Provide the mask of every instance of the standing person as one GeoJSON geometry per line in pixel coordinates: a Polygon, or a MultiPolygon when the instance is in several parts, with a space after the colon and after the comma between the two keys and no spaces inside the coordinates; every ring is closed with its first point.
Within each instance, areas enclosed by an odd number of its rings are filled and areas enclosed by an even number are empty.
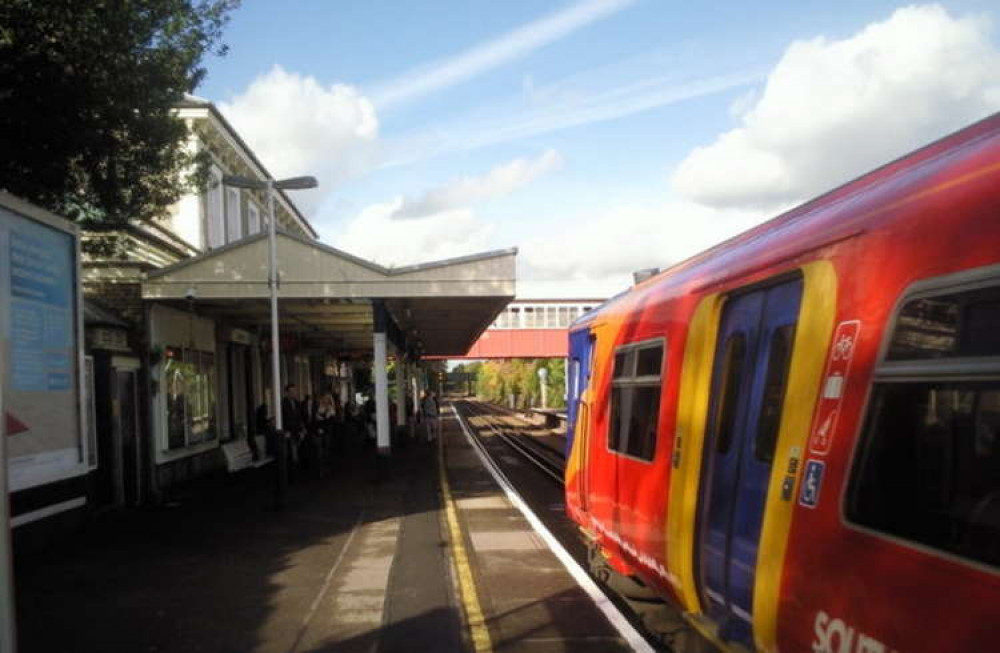
{"type": "Polygon", "coordinates": [[[285,395],[282,399],[281,406],[283,427],[285,431],[296,435],[301,429],[301,414],[300,403],[297,396],[297,387],[293,382],[285,386],[285,395]]]}
{"type": "Polygon", "coordinates": [[[317,407],[317,403],[312,395],[306,395],[302,402],[300,403],[302,420],[305,430],[311,430],[314,425],[315,419],[315,414],[317,407]]]}
{"type": "Polygon", "coordinates": [[[271,419],[268,414],[268,407],[266,402],[261,404],[254,410],[254,428],[248,432],[247,438],[247,442],[252,454],[252,459],[255,463],[260,460],[260,452],[257,445],[256,436],[264,437],[265,447],[265,454],[272,455],[273,446],[271,434],[271,419]]]}
{"type": "Polygon", "coordinates": [[[432,442],[437,438],[440,433],[439,408],[437,400],[433,391],[427,391],[424,396],[421,406],[426,433],[427,442],[432,442]]]}
{"type": "Polygon", "coordinates": [[[316,431],[316,417],[317,403],[313,395],[305,395],[299,406],[301,415],[302,430],[299,445],[300,458],[303,468],[318,472],[320,468],[319,460],[320,456],[319,449],[319,440],[316,431]]]}
{"type": "Polygon", "coordinates": [[[298,465],[298,444],[302,428],[301,410],[297,395],[297,387],[293,382],[285,386],[285,394],[281,404],[283,428],[286,434],[286,441],[290,443],[291,456],[293,464],[298,465]]]}
{"type": "Polygon", "coordinates": [[[333,396],[328,392],[320,397],[316,413],[316,423],[321,446],[321,471],[329,468],[333,459],[334,423],[337,413],[333,396]]]}

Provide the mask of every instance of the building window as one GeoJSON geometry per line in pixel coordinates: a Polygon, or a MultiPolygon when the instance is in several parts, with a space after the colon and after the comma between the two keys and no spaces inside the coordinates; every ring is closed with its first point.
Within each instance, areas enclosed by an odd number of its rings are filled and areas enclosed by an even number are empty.
{"type": "Polygon", "coordinates": [[[926,295],[905,302],[898,314],[885,360],[877,366],[871,402],[848,490],[847,517],[855,523],[917,543],[991,565],[1000,566],[1000,336],[1000,286],[926,295]]]}
{"type": "Polygon", "coordinates": [[[232,242],[238,240],[243,237],[242,211],[240,189],[236,188],[226,188],[226,214],[227,242],[232,242]]]}
{"type": "Polygon", "coordinates": [[[664,349],[664,341],[659,339],[621,347],[615,352],[611,398],[611,418],[608,437],[608,445],[611,450],[645,461],[651,461],[655,457],[664,349]]]}
{"type": "Polygon", "coordinates": [[[205,213],[208,249],[220,247],[225,244],[225,230],[223,210],[223,195],[222,176],[218,169],[212,168],[205,200],[205,213]]]}
{"type": "Polygon", "coordinates": [[[252,235],[261,231],[260,212],[256,205],[251,202],[248,202],[248,235],[252,235]]]}
{"type": "Polygon", "coordinates": [[[216,420],[216,378],[214,353],[190,349],[166,348],[163,376],[167,407],[167,450],[173,450],[212,440],[217,437],[216,420]]]}

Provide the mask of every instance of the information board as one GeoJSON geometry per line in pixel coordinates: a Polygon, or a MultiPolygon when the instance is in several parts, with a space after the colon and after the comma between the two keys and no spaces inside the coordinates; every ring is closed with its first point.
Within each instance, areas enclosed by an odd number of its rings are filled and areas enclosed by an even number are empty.
{"type": "Polygon", "coordinates": [[[76,234],[69,225],[38,211],[19,210],[18,203],[2,202],[0,206],[0,320],[0,344],[4,352],[0,381],[3,385],[5,434],[9,490],[16,491],[85,473],[80,422],[79,382],[80,356],[76,234]]]}

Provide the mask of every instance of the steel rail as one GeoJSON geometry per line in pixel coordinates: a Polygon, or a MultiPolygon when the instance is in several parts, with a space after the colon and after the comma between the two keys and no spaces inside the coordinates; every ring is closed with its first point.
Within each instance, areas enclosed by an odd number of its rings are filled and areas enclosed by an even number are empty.
{"type": "Polygon", "coordinates": [[[492,419],[495,415],[472,403],[465,400],[458,402],[472,416],[486,417],[485,425],[506,444],[538,468],[551,479],[561,485],[564,484],[564,468],[532,450],[528,446],[507,434],[493,423],[492,419]]]}
{"type": "MultiPolygon", "coordinates": [[[[523,422],[527,420],[516,411],[497,404],[482,402],[469,402],[479,410],[484,411],[484,415],[499,418],[509,418],[523,422]]],[[[559,460],[561,464],[564,468],[566,456],[564,452],[564,448],[555,448],[529,435],[522,433],[517,433],[516,436],[525,442],[531,442],[530,446],[537,451],[545,452],[546,455],[550,455],[559,460]]],[[[515,431],[521,430],[517,427],[501,424],[515,431]]]]}
{"type": "MultiPolygon", "coordinates": [[[[477,402],[478,406],[484,409],[491,410],[499,417],[506,416],[517,420],[526,421],[519,412],[498,404],[483,402],[477,402]]],[[[542,442],[535,441],[532,436],[520,435],[532,443],[539,450],[543,450],[552,454],[565,461],[564,446],[561,450],[550,446],[542,442]]]]}

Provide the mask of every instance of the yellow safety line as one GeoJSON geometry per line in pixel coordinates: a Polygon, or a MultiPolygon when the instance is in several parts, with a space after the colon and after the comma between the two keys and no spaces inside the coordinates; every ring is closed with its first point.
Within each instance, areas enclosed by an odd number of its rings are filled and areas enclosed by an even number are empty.
{"type": "Polygon", "coordinates": [[[445,466],[443,442],[439,441],[438,452],[439,474],[442,494],[452,547],[452,559],[458,581],[460,595],[475,653],[492,653],[493,649],[489,631],[480,604],[473,574],[459,524],[457,512],[451,493],[445,466]]]}

